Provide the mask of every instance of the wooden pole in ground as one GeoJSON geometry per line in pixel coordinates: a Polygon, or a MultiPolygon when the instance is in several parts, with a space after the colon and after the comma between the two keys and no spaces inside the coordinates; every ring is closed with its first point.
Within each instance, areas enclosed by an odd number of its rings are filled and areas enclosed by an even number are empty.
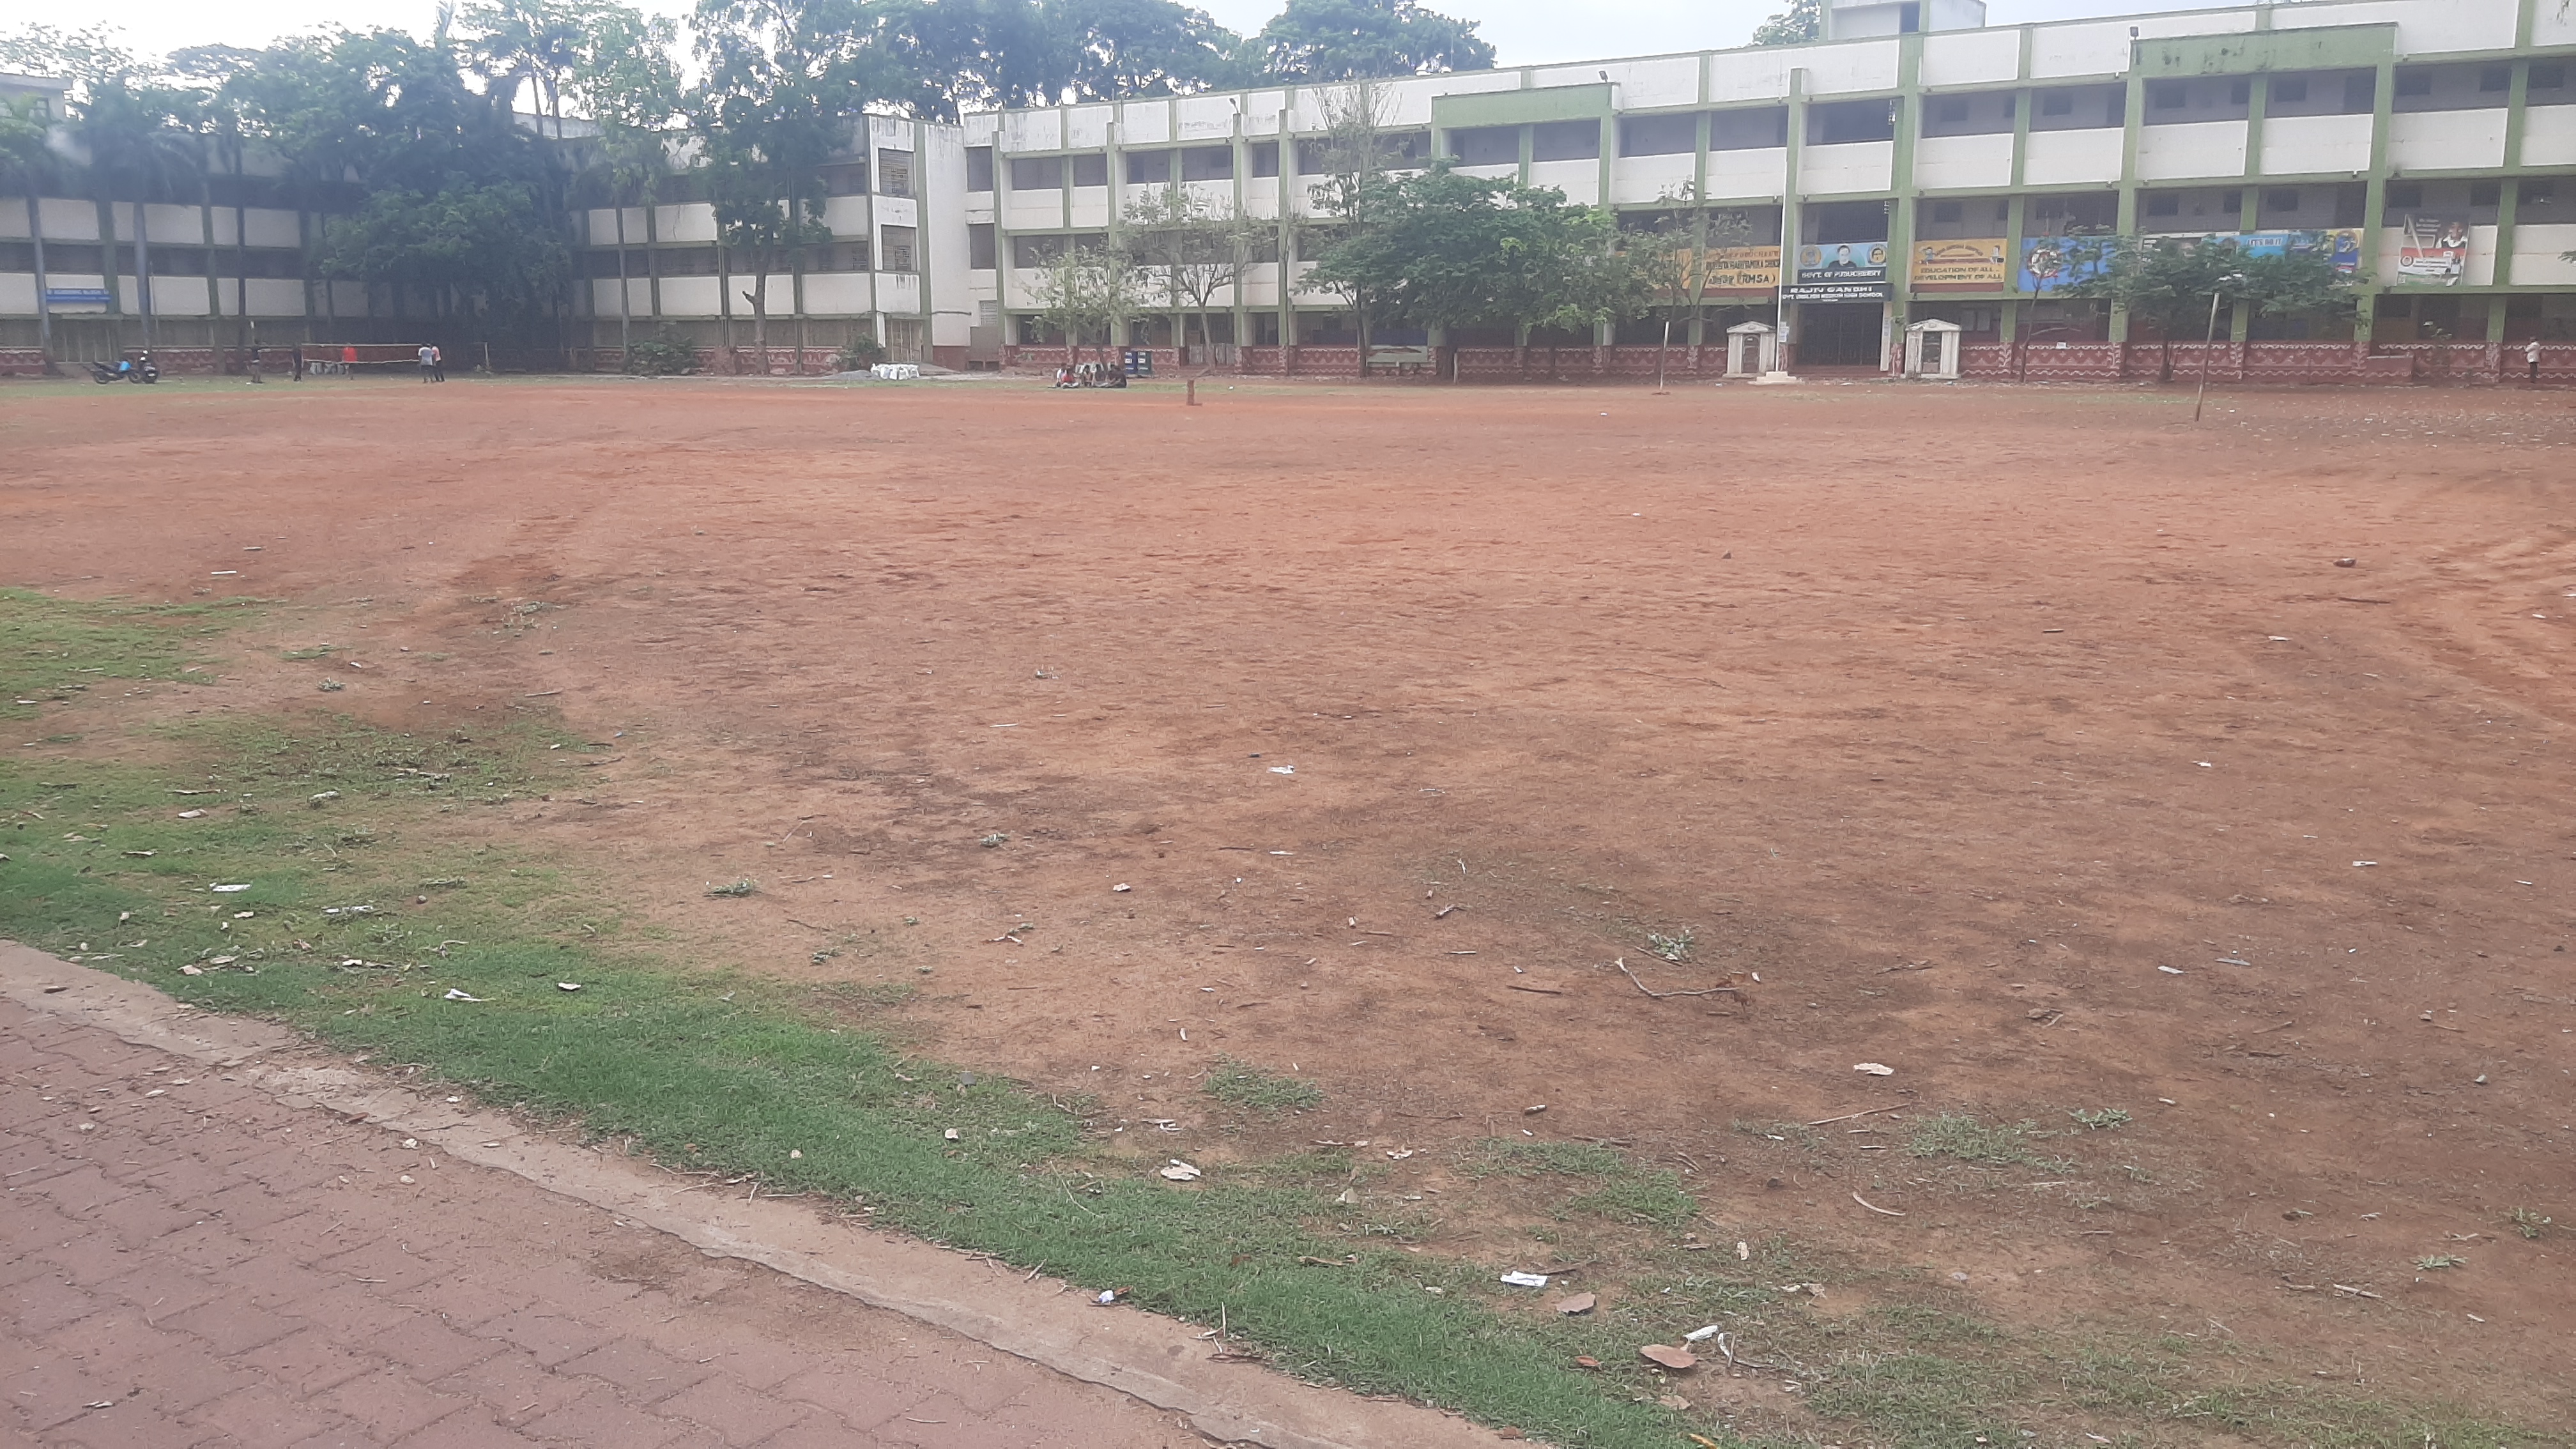
{"type": "Polygon", "coordinates": [[[2201,420],[2210,370],[2210,355],[2214,345],[2214,334],[2221,293],[2214,289],[2205,340],[2195,401],[2194,420],[2197,424],[2201,420]]]}

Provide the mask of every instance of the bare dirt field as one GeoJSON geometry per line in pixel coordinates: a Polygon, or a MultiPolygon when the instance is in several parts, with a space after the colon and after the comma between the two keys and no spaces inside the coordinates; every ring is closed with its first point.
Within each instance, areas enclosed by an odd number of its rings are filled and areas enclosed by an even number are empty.
{"type": "MultiPolygon", "coordinates": [[[[924,984],[902,1019],[929,1053],[1056,1090],[1100,1092],[1148,1152],[1276,1146],[1207,1134],[1199,1078],[1220,1053],[1320,1083],[1327,1099],[1289,1134],[1405,1151],[1497,1136],[1609,1141],[1685,1172],[1719,1238],[1773,1231],[1933,1278],[2011,1322],[2111,1322],[2259,1343],[2320,1378],[2395,1394],[2458,1393],[2564,1425],[2576,1293],[2565,1227],[2522,1237],[2513,1210],[2576,1224],[2576,850],[2567,641],[2576,619],[2576,418],[2564,393],[2283,391],[2221,397],[2198,428],[2180,394],[2051,389],[1239,387],[1072,395],[1007,381],[867,387],[568,381],[0,389],[0,581],[78,597],[275,599],[191,709],[342,710],[385,725],[459,727],[532,703],[613,744],[582,794],[511,806],[511,840],[593,866],[693,952],[761,972],[924,984]],[[1739,1124],[1809,1123],[1877,1107],[2071,1128],[2070,1111],[2126,1111],[2126,1177],[1972,1193],[1864,1116],[1816,1128],[1812,1147],[1739,1124]]],[[[1462,1211],[1431,1243],[1470,1252],[1493,1227],[1462,1211]]],[[[1417,1187],[1454,1185],[1434,1150],[1417,1187]]]]}

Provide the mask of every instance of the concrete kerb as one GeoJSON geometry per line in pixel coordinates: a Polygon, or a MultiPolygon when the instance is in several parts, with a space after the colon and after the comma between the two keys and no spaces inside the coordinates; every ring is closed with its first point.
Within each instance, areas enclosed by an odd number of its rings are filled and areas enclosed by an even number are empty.
{"type": "Polygon", "coordinates": [[[276,1024],[202,1013],[149,987],[0,940],[0,994],[37,1014],[99,1028],[128,1043],[219,1067],[278,1099],[424,1140],[455,1160],[496,1169],[682,1240],[711,1257],[744,1259],[867,1304],[945,1329],[1076,1379],[1114,1389],[1188,1418],[1193,1428],[1215,1439],[1276,1449],[1482,1449],[1507,1442],[1490,1430],[1421,1406],[1368,1399],[1299,1382],[1250,1364],[1209,1360],[1210,1345],[1185,1325],[1140,1312],[1097,1308],[1072,1285],[832,1220],[795,1200],[718,1198],[636,1162],[561,1142],[493,1110],[470,1111],[350,1067],[316,1062],[310,1042],[276,1024]]]}

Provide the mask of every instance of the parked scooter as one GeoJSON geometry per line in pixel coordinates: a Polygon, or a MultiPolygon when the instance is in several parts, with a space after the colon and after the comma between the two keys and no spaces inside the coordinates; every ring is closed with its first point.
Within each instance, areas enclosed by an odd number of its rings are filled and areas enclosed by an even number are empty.
{"type": "Polygon", "coordinates": [[[96,383],[105,385],[120,381],[138,384],[157,384],[160,374],[150,352],[145,350],[136,358],[119,358],[113,364],[93,362],[86,364],[96,383]]]}

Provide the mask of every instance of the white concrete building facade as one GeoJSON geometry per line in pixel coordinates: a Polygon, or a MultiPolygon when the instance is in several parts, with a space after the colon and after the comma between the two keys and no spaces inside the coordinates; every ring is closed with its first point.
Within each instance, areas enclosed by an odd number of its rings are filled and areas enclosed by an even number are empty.
{"type": "MultiPolygon", "coordinates": [[[[1210,364],[1262,371],[1355,371],[1361,364],[1347,307],[1299,281],[1330,232],[1311,195],[1332,121],[1364,106],[1393,155],[1554,188],[1636,224],[1703,207],[1736,218],[1734,233],[1703,252],[1688,366],[1718,373],[1727,329],[1755,320],[1772,327],[1787,366],[1895,370],[1909,326],[1955,324],[1967,376],[2119,376],[2132,372],[2128,319],[2059,294],[2083,269],[2081,240],[2109,235],[2233,236],[2249,248],[2318,250],[2359,279],[2356,322],[2223,315],[2226,362],[2238,375],[2423,377],[2518,372],[2526,343],[2542,342],[2551,375],[2576,373],[2576,14],[2557,0],[2312,0],[1991,28],[1974,0],[1859,0],[1834,6],[1822,41],[1323,86],[1291,85],[969,115],[957,124],[868,116],[825,174],[831,240],[767,282],[773,365],[807,367],[857,334],[881,338],[895,357],[968,366],[1063,353],[1041,316],[1040,275],[1062,249],[1116,233],[1136,198],[1176,187],[1262,227],[1254,261],[1203,317],[1143,316],[1128,342],[1167,349],[1212,338],[1210,364]]],[[[164,329],[193,320],[213,343],[246,314],[278,341],[402,328],[364,288],[305,280],[316,217],[258,201],[255,176],[225,204],[0,197],[0,362],[45,325],[61,358],[67,336],[126,346],[146,298],[130,269],[134,228],[179,265],[151,277],[147,303],[164,329]],[[53,255],[41,287],[33,270],[31,222],[53,255]]],[[[573,364],[613,365],[621,338],[670,329],[709,349],[749,345],[747,289],[683,174],[646,205],[584,207],[570,219],[579,275],[564,337],[573,364]]],[[[1603,328],[1590,335],[1379,336],[1391,346],[1449,348],[1461,373],[1526,371],[1541,348],[1552,371],[1639,371],[1645,328],[1603,328]]]]}

